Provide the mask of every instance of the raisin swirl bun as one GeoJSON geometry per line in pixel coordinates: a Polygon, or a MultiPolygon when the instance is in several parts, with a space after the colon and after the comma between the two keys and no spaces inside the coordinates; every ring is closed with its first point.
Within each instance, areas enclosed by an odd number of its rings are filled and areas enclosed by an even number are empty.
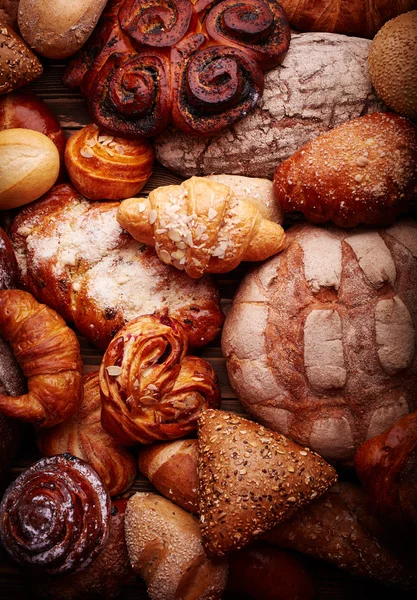
{"type": "Polygon", "coordinates": [[[122,444],[152,443],[157,440],[168,440],[183,437],[196,429],[198,416],[204,409],[219,406],[220,394],[216,375],[209,363],[197,357],[186,356],[188,347],[187,335],[180,322],[166,316],[145,315],[130,322],[115,336],[105,353],[101,364],[99,379],[102,398],[102,424],[122,444]]]}
{"type": "Polygon", "coordinates": [[[102,482],[95,471],[85,462],[68,454],[64,454],[40,460],[20,475],[8,488],[0,506],[0,534],[4,548],[19,563],[41,569],[50,574],[74,572],[85,567],[94,560],[106,543],[109,534],[110,512],[110,497],[102,482]]]}

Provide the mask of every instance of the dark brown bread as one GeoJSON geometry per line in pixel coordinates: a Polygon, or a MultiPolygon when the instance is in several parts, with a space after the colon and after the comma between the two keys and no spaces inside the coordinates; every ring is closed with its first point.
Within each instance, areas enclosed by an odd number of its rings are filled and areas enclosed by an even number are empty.
{"type": "Polygon", "coordinates": [[[29,48],[17,34],[5,23],[0,20],[0,95],[8,93],[29,83],[41,75],[43,70],[41,63],[29,48]]]}

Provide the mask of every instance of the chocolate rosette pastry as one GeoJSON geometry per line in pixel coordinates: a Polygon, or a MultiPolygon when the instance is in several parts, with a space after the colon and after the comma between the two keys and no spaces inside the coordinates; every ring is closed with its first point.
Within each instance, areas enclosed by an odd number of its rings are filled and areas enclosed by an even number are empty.
{"type": "Polygon", "coordinates": [[[223,46],[206,46],[207,38],[202,34],[195,34],[186,38],[171,51],[172,69],[173,101],[172,118],[174,125],[180,129],[191,134],[208,135],[218,132],[239,120],[255,106],[262,95],[264,83],[263,73],[257,63],[244,50],[223,46]]]}
{"type": "Polygon", "coordinates": [[[171,93],[169,83],[169,60],[162,54],[150,51],[145,53],[128,55],[121,53],[115,53],[110,56],[96,77],[92,86],[88,105],[93,120],[103,129],[111,134],[135,138],[139,136],[146,137],[157,135],[165,128],[168,122],[171,108],[171,93]]]}
{"type": "Polygon", "coordinates": [[[102,398],[102,424],[122,444],[151,443],[157,440],[168,440],[180,438],[196,429],[197,420],[202,410],[219,406],[220,397],[216,374],[210,364],[200,358],[186,355],[188,347],[187,335],[180,322],[166,316],[146,315],[129,322],[113,339],[104,355],[101,365],[99,379],[102,398]]]}
{"type": "Polygon", "coordinates": [[[110,515],[110,496],[97,474],[87,463],[68,454],[64,454],[40,460],[18,477],[7,489],[0,506],[0,533],[3,546],[16,561],[22,564],[44,570],[50,574],[74,572],[85,567],[94,560],[106,543],[109,531],[110,515]]]}
{"type": "Polygon", "coordinates": [[[290,27],[284,12],[276,0],[198,0],[195,6],[203,25],[203,30],[214,42],[238,48],[247,52],[259,65],[263,69],[270,69],[281,63],[287,52],[290,41],[290,27]]]}
{"type": "Polygon", "coordinates": [[[197,25],[197,17],[190,0],[172,0],[154,1],[150,3],[141,0],[124,0],[119,12],[119,20],[122,30],[133,39],[136,44],[143,46],[161,48],[170,48],[186,36],[197,25]]]}

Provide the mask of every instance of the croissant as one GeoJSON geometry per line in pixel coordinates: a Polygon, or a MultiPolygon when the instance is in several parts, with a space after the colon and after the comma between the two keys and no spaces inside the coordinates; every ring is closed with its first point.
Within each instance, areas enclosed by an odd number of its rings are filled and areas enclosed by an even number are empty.
{"type": "Polygon", "coordinates": [[[65,153],[65,163],[70,178],[76,189],[86,197],[93,200],[111,199],[118,200],[137,194],[143,187],[151,174],[154,156],[151,144],[143,139],[131,140],[109,136],[102,134],[96,125],[92,124],[85,127],[71,136],[68,142],[65,153]]]}
{"type": "Polygon", "coordinates": [[[45,427],[50,427],[64,421],[76,412],[82,397],[82,365],[79,344],[75,334],[55,311],[44,305],[38,303],[31,294],[18,290],[2,290],[0,294],[0,335],[10,343],[12,350],[28,381],[28,393],[20,396],[8,396],[0,393],[0,413],[45,427]]]}
{"type": "Polygon", "coordinates": [[[105,353],[101,364],[99,379],[102,398],[102,424],[121,444],[132,445],[139,443],[147,444],[157,440],[169,440],[183,437],[196,429],[198,417],[203,409],[219,406],[220,396],[216,374],[210,364],[200,358],[186,355],[188,347],[187,335],[180,322],[167,316],[145,315],[130,322],[116,334],[105,353]]]}
{"type": "Polygon", "coordinates": [[[364,442],[358,449],[354,458],[355,468],[362,483],[378,511],[384,518],[396,525],[408,530],[417,528],[417,411],[403,417],[388,430],[380,435],[364,442]]]}
{"type": "Polygon", "coordinates": [[[111,496],[115,496],[121,494],[131,486],[136,476],[136,466],[135,461],[131,453],[116,442],[114,438],[104,430],[101,424],[101,402],[98,378],[98,371],[83,376],[84,397],[77,413],[70,419],[53,428],[39,430],[37,438],[39,450],[43,456],[51,456],[63,453],[69,453],[86,461],[95,469],[108,489],[111,496]]]}
{"type": "Polygon", "coordinates": [[[195,279],[206,273],[224,273],[232,270],[242,261],[262,261],[283,249],[285,236],[281,226],[262,217],[258,209],[253,205],[237,198],[228,186],[205,178],[193,177],[179,185],[164,186],[152,191],[147,199],[130,198],[121,203],[117,216],[118,222],[136,239],[146,244],[154,246],[159,257],[164,263],[173,265],[195,279]]]}
{"type": "Polygon", "coordinates": [[[87,566],[95,559],[107,542],[110,522],[110,496],[95,471],[86,462],[67,454],[42,459],[21,474],[7,489],[0,506],[0,532],[3,545],[9,554],[18,562],[25,565],[36,567],[51,574],[74,572],[87,566]]]}

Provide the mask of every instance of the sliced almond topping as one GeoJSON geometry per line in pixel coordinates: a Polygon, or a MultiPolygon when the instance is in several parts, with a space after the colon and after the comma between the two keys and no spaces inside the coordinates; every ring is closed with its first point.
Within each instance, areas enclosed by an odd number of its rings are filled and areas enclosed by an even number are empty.
{"type": "Polygon", "coordinates": [[[176,242],[180,242],[182,238],[181,233],[177,230],[175,229],[168,232],[168,236],[172,241],[176,242]]]}
{"type": "Polygon", "coordinates": [[[183,258],[185,256],[185,252],[183,250],[179,250],[179,249],[177,250],[170,255],[175,259],[179,260],[183,258]]]}
{"type": "Polygon", "coordinates": [[[97,142],[95,138],[91,138],[91,139],[86,140],[86,146],[93,147],[95,146],[97,142]]]}
{"type": "Polygon", "coordinates": [[[125,150],[123,146],[119,145],[116,145],[115,148],[116,152],[118,152],[118,154],[123,155],[125,154],[125,150]]]}
{"type": "Polygon", "coordinates": [[[86,158],[91,158],[95,155],[94,154],[93,150],[89,147],[85,146],[80,151],[81,156],[82,156],[86,158]]]}
{"type": "Polygon", "coordinates": [[[138,204],[138,209],[139,213],[143,213],[145,211],[146,207],[145,203],[142,203],[142,202],[138,204]]]}
{"type": "Polygon", "coordinates": [[[109,366],[106,368],[109,375],[112,376],[116,377],[120,375],[122,373],[122,369],[120,366],[112,365],[114,366],[109,366]]]}
{"type": "Polygon", "coordinates": [[[218,214],[218,212],[214,209],[211,207],[210,206],[208,213],[208,218],[209,220],[213,220],[218,214]]]}
{"type": "Polygon", "coordinates": [[[154,209],[153,208],[150,212],[149,217],[149,222],[151,225],[154,224],[157,218],[157,211],[154,209]]]}
{"type": "Polygon", "coordinates": [[[171,256],[167,250],[164,249],[159,252],[159,256],[162,261],[167,264],[170,264],[171,262],[171,256]]]}

